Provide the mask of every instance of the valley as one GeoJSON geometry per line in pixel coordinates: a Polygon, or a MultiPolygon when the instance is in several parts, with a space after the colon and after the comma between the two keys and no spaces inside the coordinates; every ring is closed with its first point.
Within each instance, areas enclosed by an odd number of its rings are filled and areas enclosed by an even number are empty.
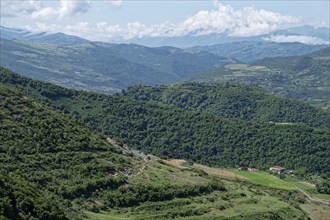
{"type": "MultiPolygon", "coordinates": [[[[132,89],[124,96],[118,95],[112,96],[88,92],[71,90],[19,76],[2,67],[0,81],[2,149],[0,153],[3,160],[1,173],[2,195],[1,206],[5,207],[3,215],[10,219],[11,210],[22,216],[47,216],[56,219],[70,219],[74,217],[93,219],[166,219],[171,218],[180,219],[265,219],[269,218],[292,219],[308,219],[308,216],[318,216],[307,204],[318,199],[328,199],[327,194],[317,194],[314,186],[308,189],[301,187],[302,180],[287,179],[283,180],[264,172],[254,173],[219,167],[254,166],[264,170],[275,163],[299,170],[303,166],[309,176],[328,175],[326,160],[322,166],[315,156],[329,153],[326,147],[328,140],[328,128],[315,124],[316,128],[308,127],[303,120],[298,124],[278,125],[260,121],[225,118],[206,108],[200,112],[196,112],[192,109],[182,109],[153,101],[145,102],[148,96],[142,95],[145,89],[156,89],[153,93],[147,92],[155,101],[159,91],[157,87],[140,87],[134,99],[144,96],[144,101],[131,99],[128,95],[134,94],[132,89]],[[285,151],[286,158],[306,158],[308,164],[301,160],[290,163],[273,156],[273,162],[259,154],[253,157],[255,150],[245,146],[243,134],[254,137],[257,143],[272,138],[274,132],[279,136],[278,150],[285,139],[289,151],[285,151]],[[226,149],[225,140],[220,137],[225,133],[212,132],[211,122],[217,127],[223,127],[230,141],[235,141],[235,145],[241,145],[239,149],[246,151],[242,154],[237,152],[237,148],[226,149]],[[298,151],[294,142],[303,142],[307,135],[313,146],[304,141],[307,150],[314,150],[315,163],[306,151],[298,151]],[[209,143],[203,142],[203,147],[186,141],[188,135],[194,140],[204,140],[194,134],[203,135],[199,131],[207,130],[209,143]],[[182,145],[176,144],[175,148],[169,149],[173,143],[175,137],[182,145]],[[165,160],[162,158],[175,158],[179,156],[188,160],[165,160]],[[52,197],[52,210],[44,204],[52,197]],[[29,208],[14,205],[21,201],[29,208]],[[143,132],[144,123],[148,125],[148,133],[143,132]],[[222,144],[212,141],[212,137],[220,139],[222,144]],[[150,134],[158,139],[148,142],[150,134]],[[220,153],[214,154],[220,147],[225,147],[220,153]],[[28,193],[32,189],[38,193],[34,195],[28,193]],[[295,149],[294,156],[290,156],[291,149],[295,149]],[[225,157],[233,158],[231,164],[225,157]],[[180,130],[176,122],[181,124],[180,128],[189,128],[180,130]],[[218,148],[211,148],[213,144],[218,144],[218,148]],[[19,159],[19,163],[7,163],[19,159]],[[178,131],[182,137],[174,136],[178,131]],[[166,129],[158,126],[167,125],[166,129]],[[305,198],[311,195],[313,199],[305,198]],[[194,127],[199,128],[190,132],[194,127]],[[149,127],[154,123],[156,127],[149,127]]],[[[208,87],[223,91],[241,89],[236,85],[212,85],[207,85],[208,91],[217,94],[208,87]]],[[[268,150],[276,148],[276,142],[271,142],[268,150]]],[[[195,85],[188,85],[184,89],[193,89],[195,85]]],[[[326,112],[319,111],[318,114],[326,116],[326,112]]],[[[261,94],[266,95],[263,90],[256,89],[261,94]]],[[[205,85],[196,85],[199,90],[205,85]]],[[[213,98],[213,102],[223,100],[213,98]]],[[[294,101],[292,105],[300,105],[294,101]]]]}
{"type": "Polygon", "coordinates": [[[0,220],[152,220],[156,219],[219,220],[328,220],[330,215],[330,40],[329,18],[329,2],[299,2],[298,8],[295,1],[269,2],[256,1],[252,4],[245,1],[222,2],[218,1],[93,1],[81,0],[35,1],[22,0],[18,1],[1,1],[0,28],[0,220]]]}
{"type": "MultiPolygon", "coordinates": [[[[0,89],[1,93],[1,158],[1,198],[2,215],[8,219],[21,217],[25,218],[38,217],[57,219],[85,218],[98,219],[143,219],[166,218],[202,218],[206,219],[224,217],[234,218],[238,216],[246,218],[263,218],[267,216],[280,216],[286,220],[292,217],[307,218],[306,214],[284,201],[288,193],[269,189],[265,195],[257,193],[258,186],[247,186],[236,181],[224,179],[206,173],[198,169],[187,169],[182,170],[168,165],[157,157],[144,157],[121,151],[117,144],[111,145],[105,141],[105,136],[92,132],[77,120],[62,114],[19,94],[18,90],[2,85],[0,89]],[[68,136],[61,136],[64,127],[68,136]],[[39,148],[32,147],[39,143],[39,148]],[[66,138],[71,140],[66,144],[66,138]],[[18,159],[16,163],[9,162],[18,159]],[[35,193],[31,194],[32,189],[35,193]]],[[[295,197],[291,196],[292,202],[299,202],[299,193],[294,193],[295,197]]]]}
{"type": "Polygon", "coordinates": [[[12,40],[8,40],[1,38],[0,42],[1,50],[1,56],[0,65],[8,68],[20,74],[67,87],[82,90],[94,91],[111,94],[118,92],[132,85],[141,84],[151,85],[160,84],[169,84],[179,81],[188,76],[230,63],[236,63],[236,60],[224,57],[220,57],[207,52],[188,52],[182,49],[169,47],[150,48],[132,44],[128,45],[124,44],[110,44],[95,42],[88,42],[80,44],[64,45],[12,40]]]}

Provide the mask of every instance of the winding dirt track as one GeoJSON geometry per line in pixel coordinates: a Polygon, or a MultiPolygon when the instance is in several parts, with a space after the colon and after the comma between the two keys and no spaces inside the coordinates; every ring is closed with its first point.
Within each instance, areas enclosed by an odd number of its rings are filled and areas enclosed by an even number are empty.
{"type": "Polygon", "coordinates": [[[305,195],[311,202],[324,204],[326,205],[330,205],[330,201],[329,200],[314,198],[312,197],[307,193],[301,189],[296,186],[295,187],[295,188],[305,195]]]}

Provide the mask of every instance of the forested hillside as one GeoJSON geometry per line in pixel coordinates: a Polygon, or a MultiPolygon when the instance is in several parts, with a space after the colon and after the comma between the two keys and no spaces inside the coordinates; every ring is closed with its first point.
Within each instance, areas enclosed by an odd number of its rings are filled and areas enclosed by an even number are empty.
{"type": "Polygon", "coordinates": [[[330,134],[328,129],[311,128],[303,124],[273,124],[262,122],[227,119],[213,114],[184,110],[178,108],[135,100],[123,97],[116,97],[93,93],[74,91],[32,80],[18,76],[2,68],[1,73],[1,82],[16,87],[24,94],[33,96],[37,99],[79,118],[94,128],[135,148],[161,156],[176,158],[184,158],[216,166],[255,166],[261,168],[266,168],[273,165],[281,165],[292,169],[305,167],[308,172],[330,174],[329,165],[330,152],[329,148],[330,134]]]}
{"type": "MultiPolygon", "coordinates": [[[[279,190],[248,184],[244,186],[242,182],[222,181],[200,170],[194,169],[181,170],[167,165],[159,159],[150,158],[140,153],[136,154],[132,151],[123,151],[116,142],[112,145],[105,141],[105,136],[93,132],[81,122],[41,104],[30,98],[22,95],[17,89],[0,83],[0,207],[0,219],[45,219],[49,220],[82,219],[93,219],[103,217],[118,219],[152,219],[156,218],[167,219],[179,218],[190,219],[230,218],[259,219],[267,218],[296,219],[307,219],[306,214],[294,207],[305,200],[296,192],[279,190]],[[256,193],[256,190],[263,189],[267,194],[256,193]]],[[[47,92],[46,88],[51,89],[51,85],[44,85],[42,91],[47,92]]],[[[42,83],[31,82],[31,86],[37,86],[42,83]]],[[[52,90],[49,94],[53,94],[58,90],[52,90]]],[[[1,80],[4,75],[1,69],[1,80]]]]}
{"type": "MultiPolygon", "coordinates": [[[[84,216],[82,210],[91,210],[98,213],[99,209],[106,210],[115,208],[137,206],[141,203],[149,201],[153,202],[170,200],[176,197],[184,198],[197,196],[201,194],[205,195],[217,191],[224,191],[225,189],[222,183],[209,177],[202,178],[194,177],[194,172],[187,172],[182,178],[189,178],[196,183],[188,185],[179,180],[169,182],[170,175],[159,166],[156,161],[149,162],[150,159],[136,157],[131,153],[123,153],[121,149],[108,143],[105,136],[93,132],[82,123],[70,116],[59,113],[20,94],[16,89],[0,84],[0,117],[1,121],[0,130],[0,159],[0,215],[6,219],[63,219],[80,218],[84,216]],[[156,170],[164,175],[163,182],[156,179],[152,182],[146,182],[140,177],[147,174],[151,178],[157,178],[153,173],[145,174],[141,173],[147,167],[156,170]]],[[[166,212],[175,212],[174,207],[166,212]]],[[[178,171],[171,171],[173,175],[178,171]]]]}
{"type": "Polygon", "coordinates": [[[261,87],[276,94],[303,101],[315,106],[327,108],[329,107],[329,87],[330,77],[329,73],[330,47],[326,48],[310,54],[301,56],[289,57],[266,58],[262,60],[254,62],[252,65],[240,64],[227,65],[195,76],[186,80],[197,82],[226,82],[248,84],[256,85],[261,87]]]}
{"type": "Polygon", "coordinates": [[[0,153],[1,197],[0,201],[1,213],[9,219],[30,219],[36,217],[43,219],[68,219],[67,212],[74,207],[68,201],[82,196],[93,197],[97,191],[101,189],[105,191],[117,188],[126,182],[124,177],[118,172],[124,169],[132,169],[130,159],[120,153],[119,149],[115,148],[105,141],[105,137],[92,131],[80,122],[67,115],[60,114],[19,94],[16,90],[0,84],[0,118],[1,122],[0,129],[0,153]]]}
{"type": "Polygon", "coordinates": [[[193,110],[199,112],[207,112],[228,118],[235,118],[247,120],[258,120],[267,122],[296,123],[304,123],[314,127],[330,128],[330,113],[313,107],[305,103],[274,95],[259,87],[241,84],[217,83],[189,83],[170,86],[139,86],[129,87],[122,95],[133,98],[137,100],[150,101],[171,105],[188,110],[193,110]]]}

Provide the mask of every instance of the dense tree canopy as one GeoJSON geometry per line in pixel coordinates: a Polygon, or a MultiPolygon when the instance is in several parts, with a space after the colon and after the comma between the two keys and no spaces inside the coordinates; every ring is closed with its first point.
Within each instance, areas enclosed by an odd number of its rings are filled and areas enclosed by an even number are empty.
{"type": "Polygon", "coordinates": [[[305,103],[274,95],[258,87],[240,84],[218,83],[189,83],[170,86],[136,86],[128,88],[122,95],[131,97],[137,100],[152,101],[178,107],[182,109],[193,110],[199,112],[204,112],[204,111],[228,118],[235,118],[247,120],[256,120],[268,122],[297,123],[305,123],[313,127],[317,127],[330,128],[330,112],[324,111],[311,106],[305,103]]]}
{"type": "Polygon", "coordinates": [[[141,101],[136,101],[129,98],[109,96],[95,93],[74,91],[17,76],[3,69],[1,77],[2,81],[17,87],[23,92],[66,112],[78,117],[94,128],[135,148],[161,156],[190,159],[203,163],[218,166],[234,166],[238,165],[253,166],[263,168],[274,165],[281,165],[292,169],[306,166],[308,172],[324,173],[329,175],[329,144],[330,138],[328,129],[312,128],[302,124],[280,124],[257,121],[247,121],[235,119],[228,119],[205,112],[199,112],[179,109],[175,107],[141,101]],[[41,95],[45,91],[52,91],[52,95],[41,95]]]}

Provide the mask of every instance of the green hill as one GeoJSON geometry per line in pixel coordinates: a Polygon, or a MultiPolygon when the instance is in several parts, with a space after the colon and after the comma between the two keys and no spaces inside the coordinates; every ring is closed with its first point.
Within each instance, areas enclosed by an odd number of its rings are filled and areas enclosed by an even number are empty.
{"type": "Polygon", "coordinates": [[[261,87],[276,94],[303,101],[316,106],[327,108],[329,107],[329,61],[330,57],[329,48],[326,48],[319,51],[303,56],[288,57],[266,58],[262,60],[254,62],[252,65],[240,64],[227,65],[224,67],[220,67],[195,76],[186,80],[196,82],[226,82],[248,84],[256,85],[261,87]]]}
{"type": "Polygon", "coordinates": [[[233,119],[227,119],[213,114],[184,110],[170,106],[133,100],[129,98],[103,95],[89,92],[82,92],[70,90],[21,77],[2,68],[0,78],[2,82],[17,88],[23,93],[31,96],[63,111],[81,119],[92,127],[137,149],[156,155],[174,158],[183,158],[206,164],[217,166],[255,166],[261,168],[267,168],[273,165],[281,165],[292,169],[306,167],[308,172],[330,174],[329,165],[329,142],[330,134],[328,129],[311,128],[303,124],[281,124],[233,119]]]}
{"type": "MultiPolygon", "coordinates": [[[[0,219],[7,219],[121,219],[217,219],[221,218],[234,219],[259,219],[270,218],[293,219],[307,219],[307,215],[297,208],[304,199],[296,192],[267,188],[238,181],[229,181],[210,176],[200,170],[191,168],[186,170],[181,170],[167,165],[159,159],[132,151],[127,151],[120,148],[121,144],[113,141],[109,144],[103,135],[93,132],[81,122],[37,102],[29,97],[25,96],[16,88],[0,83],[0,209],[0,219]]],[[[24,81],[29,81],[31,86],[43,85],[43,93],[49,89],[48,95],[56,93],[53,87],[49,84],[45,84],[20,78],[24,81]]],[[[11,82],[15,84],[19,78],[11,73],[1,69],[1,80],[12,75],[11,82]]]]}
{"type": "Polygon", "coordinates": [[[314,127],[330,128],[330,113],[313,107],[305,103],[274,95],[261,88],[254,86],[240,84],[218,83],[192,83],[188,84],[182,84],[170,86],[141,86],[129,87],[127,91],[122,94],[128,96],[137,100],[150,101],[178,107],[182,109],[193,110],[199,112],[207,112],[228,118],[235,118],[247,120],[258,120],[267,122],[294,123],[304,123],[314,127]]]}
{"type": "Polygon", "coordinates": [[[64,214],[73,207],[65,200],[72,200],[82,196],[91,197],[102,188],[104,192],[114,189],[126,183],[125,177],[118,171],[125,169],[132,169],[131,159],[121,154],[120,150],[107,143],[104,136],[93,132],[82,123],[68,116],[55,111],[35,102],[29,98],[24,97],[15,90],[0,84],[0,115],[1,123],[0,127],[1,187],[1,210],[7,218],[21,219],[37,217],[43,219],[65,219],[64,214]],[[18,216],[10,216],[16,214],[18,216]]]}

